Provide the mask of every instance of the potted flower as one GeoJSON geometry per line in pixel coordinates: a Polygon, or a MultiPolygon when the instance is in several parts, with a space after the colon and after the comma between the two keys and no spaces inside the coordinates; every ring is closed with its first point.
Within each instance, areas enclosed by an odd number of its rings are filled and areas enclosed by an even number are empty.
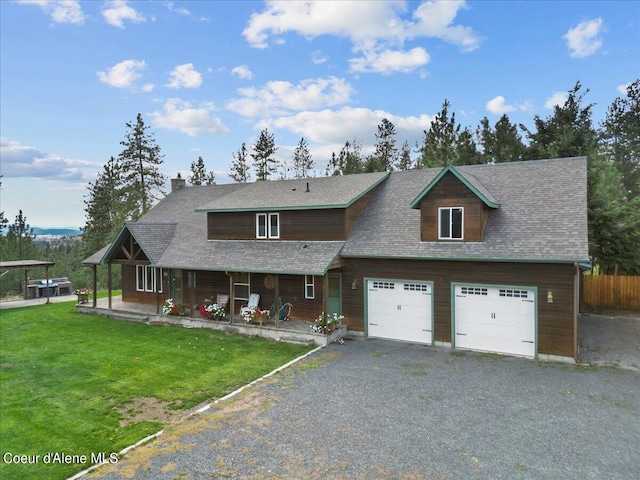
{"type": "Polygon", "coordinates": [[[220,320],[224,316],[225,310],[222,306],[214,303],[209,305],[199,305],[198,311],[204,318],[214,320],[220,320]]]}
{"type": "Polygon", "coordinates": [[[163,306],[162,311],[163,316],[172,315],[180,316],[184,316],[184,305],[176,302],[172,298],[168,298],[165,302],[163,306]]]}
{"type": "Polygon", "coordinates": [[[262,327],[262,324],[267,322],[269,318],[269,310],[252,309],[254,310],[249,310],[242,313],[243,318],[245,322],[250,323],[259,323],[262,327]]]}
{"type": "Polygon", "coordinates": [[[332,315],[328,315],[322,312],[316,319],[311,326],[312,331],[315,333],[327,334],[331,334],[335,330],[336,326],[340,325],[344,317],[335,313],[332,315]]]}
{"type": "Polygon", "coordinates": [[[92,291],[85,287],[83,287],[76,290],[76,294],[78,297],[78,303],[86,303],[88,302],[88,298],[92,293],[92,291]]]}

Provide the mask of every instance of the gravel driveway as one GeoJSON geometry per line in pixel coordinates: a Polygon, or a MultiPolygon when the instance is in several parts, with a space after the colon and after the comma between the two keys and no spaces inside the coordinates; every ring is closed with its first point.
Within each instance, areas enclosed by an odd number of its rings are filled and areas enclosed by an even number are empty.
{"type": "Polygon", "coordinates": [[[98,470],[90,476],[107,479],[135,478],[140,479],[196,480],[216,478],[333,479],[640,479],[640,373],[617,368],[555,364],[372,339],[359,339],[329,346],[284,371],[201,414],[194,415],[167,428],[157,440],[135,450],[118,463],[98,470]]]}

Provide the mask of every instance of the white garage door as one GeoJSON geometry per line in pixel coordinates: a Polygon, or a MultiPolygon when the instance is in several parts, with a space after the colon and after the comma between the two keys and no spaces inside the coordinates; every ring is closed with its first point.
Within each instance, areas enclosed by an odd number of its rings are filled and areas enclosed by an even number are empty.
{"type": "Polygon", "coordinates": [[[535,313],[536,309],[535,290],[523,288],[455,285],[455,347],[459,348],[531,357],[535,357],[535,313]]]}
{"type": "Polygon", "coordinates": [[[432,344],[433,339],[432,300],[432,284],[421,282],[382,280],[367,280],[367,308],[368,336],[407,341],[426,344],[432,344]]]}

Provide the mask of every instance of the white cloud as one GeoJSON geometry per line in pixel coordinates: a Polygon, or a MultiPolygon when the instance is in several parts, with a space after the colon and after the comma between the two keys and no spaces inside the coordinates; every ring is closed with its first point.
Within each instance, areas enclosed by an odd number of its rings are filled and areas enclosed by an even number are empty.
{"type": "Polygon", "coordinates": [[[111,86],[119,88],[131,87],[135,81],[141,77],[141,71],[145,69],[147,66],[146,62],[134,60],[125,60],[109,68],[106,72],[98,71],[97,75],[100,81],[111,86]]]}
{"type": "Polygon", "coordinates": [[[519,110],[522,111],[527,111],[531,109],[531,106],[529,102],[525,102],[519,105],[510,105],[506,104],[506,99],[502,96],[497,96],[490,100],[486,103],[485,107],[489,112],[497,115],[501,115],[507,113],[519,110]]]}
{"type": "Polygon", "coordinates": [[[402,72],[407,73],[412,71],[419,67],[423,66],[429,62],[430,58],[429,54],[422,47],[416,47],[409,51],[398,51],[386,50],[379,52],[369,51],[362,57],[349,60],[352,72],[372,72],[385,74],[389,74],[393,72],[402,72]]]}
{"type": "Polygon", "coordinates": [[[78,1],[76,0],[51,0],[47,1],[37,0],[19,0],[19,3],[39,6],[45,14],[49,15],[54,23],[83,24],[86,18],[78,1]]]}
{"type": "Polygon", "coordinates": [[[188,64],[177,65],[170,74],[170,81],[166,86],[173,89],[186,88],[199,88],[202,83],[202,75],[194,69],[193,63],[186,63],[188,64]]]}
{"type": "Polygon", "coordinates": [[[243,116],[252,117],[260,115],[276,115],[285,114],[295,111],[323,108],[327,106],[341,105],[350,101],[353,89],[346,80],[334,76],[324,79],[306,79],[295,85],[286,81],[271,81],[260,89],[252,88],[242,88],[238,90],[242,98],[232,100],[226,104],[226,108],[243,116]]]}
{"type": "Polygon", "coordinates": [[[363,57],[351,60],[354,71],[381,72],[408,72],[428,62],[429,54],[421,47],[407,52],[402,49],[404,41],[424,37],[436,38],[460,46],[463,51],[472,51],[479,46],[481,39],[471,28],[453,24],[459,10],[466,7],[466,1],[427,1],[414,10],[411,19],[405,19],[408,3],[391,1],[360,2],[346,1],[324,1],[290,2],[269,1],[263,11],[252,15],[243,34],[248,43],[254,48],[266,48],[271,37],[273,43],[284,41],[278,36],[290,32],[294,32],[309,39],[322,35],[331,35],[350,39],[354,52],[363,52],[363,57]]]}
{"type": "Polygon", "coordinates": [[[623,84],[617,86],[617,91],[623,95],[626,96],[627,94],[627,89],[631,83],[630,81],[629,83],[623,84]]]}
{"type": "Polygon", "coordinates": [[[18,142],[2,137],[0,141],[0,156],[2,160],[2,174],[5,178],[18,177],[40,178],[50,180],[58,180],[84,182],[93,176],[85,174],[87,169],[94,171],[99,168],[98,164],[89,161],[65,158],[58,155],[44,152],[35,147],[22,145],[18,142]]]}
{"type": "Polygon", "coordinates": [[[146,21],[146,19],[132,7],[128,5],[126,0],[112,0],[105,3],[105,6],[102,10],[102,14],[106,22],[111,25],[120,28],[124,28],[124,21],[127,20],[136,23],[142,23],[146,21]]]}
{"type": "Polygon", "coordinates": [[[557,106],[563,106],[568,98],[568,92],[555,92],[552,96],[547,99],[544,105],[545,108],[549,109],[553,109],[557,106]]]}
{"type": "Polygon", "coordinates": [[[197,136],[201,134],[226,134],[230,131],[221,121],[219,118],[212,115],[215,110],[214,104],[210,102],[203,102],[197,107],[193,107],[190,102],[183,101],[177,98],[173,98],[166,101],[162,111],[156,111],[151,114],[153,118],[153,122],[156,127],[170,130],[179,131],[190,136],[197,136]]]}
{"type": "Polygon", "coordinates": [[[251,71],[247,65],[242,65],[240,66],[234,67],[231,71],[232,74],[238,75],[239,78],[244,79],[249,79],[249,80],[253,78],[253,75],[251,71]]]}
{"type": "Polygon", "coordinates": [[[165,4],[168,10],[186,16],[191,16],[191,12],[187,9],[182,6],[183,5],[177,6],[173,1],[169,1],[165,3],[165,4]]]}
{"type": "Polygon", "coordinates": [[[576,58],[583,58],[594,54],[602,44],[602,40],[599,36],[602,30],[603,18],[597,18],[592,20],[586,20],[580,23],[574,28],[570,28],[563,37],[566,41],[571,52],[570,56],[576,58]]]}
{"type": "Polygon", "coordinates": [[[375,139],[374,135],[382,119],[386,118],[396,126],[397,138],[403,142],[406,138],[411,145],[422,136],[424,130],[429,128],[432,120],[431,116],[423,114],[419,116],[400,117],[384,111],[361,108],[343,107],[338,110],[326,109],[318,112],[304,111],[291,116],[279,118],[257,125],[261,127],[269,125],[296,133],[314,142],[340,145],[339,149],[347,141],[356,137],[366,143],[373,144],[375,139]]]}
{"type": "Polygon", "coordinates": [[[321,50],[316,50],[312,52],[311,56],[311,60],[313,64],[319,65],[325,63],[328,59],[329,57],[321,50]]]}
{"type": "Polygon", "coordinates": [[[440,39],[459,46],[465,51],[472,51],[479,47],[481,39],[471,28],[452,24],[460,9],[467,8],[465,0],[445,0],[443,1],[428,1],[421,4],[413,14],[413,18],[417,21],[408,28],[407,35],[411,37],[418,37],[422,36],[439,38],[440,39]]]}

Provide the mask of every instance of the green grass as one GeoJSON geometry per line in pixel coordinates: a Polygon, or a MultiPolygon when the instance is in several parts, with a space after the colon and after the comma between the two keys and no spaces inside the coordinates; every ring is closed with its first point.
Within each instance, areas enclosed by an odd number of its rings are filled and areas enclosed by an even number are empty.
{"type": "Polygon", "coordinates": [[[135,399],[154,399],[170,412],[186,412],[194,406],[221,397],[313,348],[227,334],[205,329],[189,329],[172,326],[149,326],[76,313],[72,302],[3,310],[0,315],[0,478],[41,479],[67,478],[90,464],[44,464],[44,454],[60,452],[71,455],[86,455],[116,452],[161,429],[162,422],[127,417],[141,412],[135,399]],[[5,462],[7,452],[16,455],[39,455],[38,463],[25,465],[5,462]]]}

